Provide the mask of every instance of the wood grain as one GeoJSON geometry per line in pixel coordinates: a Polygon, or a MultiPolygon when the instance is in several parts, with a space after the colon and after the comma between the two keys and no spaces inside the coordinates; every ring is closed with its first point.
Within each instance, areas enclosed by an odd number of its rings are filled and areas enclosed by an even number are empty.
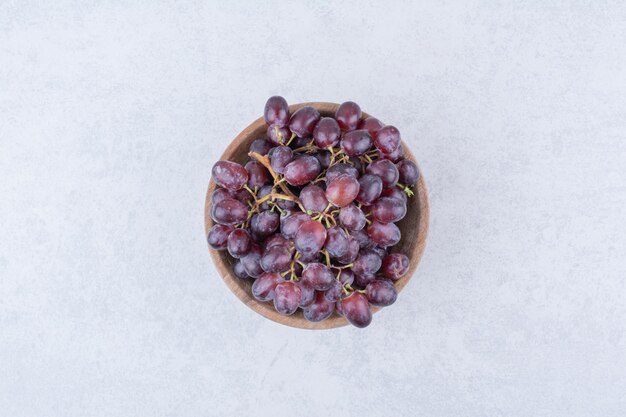
{"type": "MultiPolygon", "coordinates": [[[[265,317],[276,322],[293,327],[307,329],[327,329],[339,327],[348,324],[347,320],[336,313],[327,320],[317,323],[307,322],[300,309],[293,316],[284,316],[277,313],[271,302],[263,303],[254,299],[251,294],[251,280],[241,280],[234,275],[232,269],[233,259],[224,251],[217,251],[209,248],[209,252],[221,277],[233,293],[245,304],[253,310],[265,317]]],[[[415,196],[408,199],[407,214],[405,218],[397,224],[402,232],[402,239],[391,251],[408,254],[410,260],[409,271],[395,285],[398,292],[402,290],[413,276],[425,249],[429,220],[429,213],[428,196],[424,177],[420,169],[420,175],[415,196]]],[[[252,141],[266,135],[266,125],[262,117],[253,122],[240,133],[230,144],[223,153],[221,159],[244,163],[248,159],[247,152],[252,141]]],[[[289,107],[291,113],[304,106],[313,106],[324,116],[333,116],[339,104],[320,102],[294,104],[289,107]]],[[[215,182],[211,180],[206,194],[204,220],[205,226],[205,237],[214,223],[210,217],[211,205],[211,196],[216,188],[215,182]]],[[[406,158],[417,163],[409,148],[403,143],[406,158]]],[[[407,301],[400,297],[396,303],[407,301]]],[[[369,117],[368,113],[363,113],[363,117],[369,117]]],[[[393,305],[387,308],[393,309],[393,305]]]]}

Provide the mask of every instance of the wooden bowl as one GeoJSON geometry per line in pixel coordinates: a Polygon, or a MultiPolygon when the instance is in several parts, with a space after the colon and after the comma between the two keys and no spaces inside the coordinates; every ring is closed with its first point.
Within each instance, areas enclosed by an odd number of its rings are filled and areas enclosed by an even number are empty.
{"type": "MultiPolygon", "coordinates": [[[[236,277],[232,270],[233,259],[224,251],[217,251],[209,248],[209,252],[221,277],[233,293],[245,304],[256,312],[267,318],[279,323],[294,327],[308,329],[326,329],[344,326],[349,322],[343,317],[335,313],[325,321],[315,323],[306,321],[300,308],[294,315],[285,316],[276,312],[272,302],[259,302],[251,296],[251,288],[252,280],[243,280],[236,277]]],[[[397,224],[403,234],[401,240],[391,251],[405,253],[411,259],[407,274],[394,284],[399,293],[412,277],[424,251],[428,228],[429,216],[428,196],[422,171],[413,197],[409,198],[406,217],[397,224]]],[[[252,141],[265,136],[267,127],[262,116],[253,122],[238,135],[230,144],[222,155],[220,160],[229,160],[244,164],[248,158],[247,154],[252,141]]],[[[311,106],[316,108],[322,116],[333,116],[339,105],[334,103],[318,102],[293,104],[289,108],[291,114],[303,106],[311,106]]],[[[211,196],[216,188],[215,182],[210,180],[205,202],[205,237],[214,223],[210,216],[211,210],[211,196]]],[[[405,158],[416,162],[408,146],[404,143],[405,158]]],[[[363,113],[363,117],[368,117],[368,113],[363,113]]],[[[373,308],[374,313],[379,309],[373,308]]],[[[398,302],[402,302],[401,296],[398,302]]]]}

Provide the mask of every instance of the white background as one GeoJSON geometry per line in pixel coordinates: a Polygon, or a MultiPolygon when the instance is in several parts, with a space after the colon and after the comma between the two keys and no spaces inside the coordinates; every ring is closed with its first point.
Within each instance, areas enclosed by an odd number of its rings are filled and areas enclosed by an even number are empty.
{"type": "Polygon", "coordinates": [[[623,416],[626,412],[626,6],[620,1],[440,2],[363,1],[135,2],[30,2],[0,1],[0,414],[4,416],[447,416],[623,416]],[[211,167],[233,137],[261,113],[267,96],[281,94],[290,102],[355,100],[367,111],[398,127],[418,158],[431,196],[431,228],[423,263],[395,305],[377,314],[370,328],[312,332],[287,328],[264,319],[237,301],[217,275],[208,255],[203,228],[203,204],[211,167]]]}

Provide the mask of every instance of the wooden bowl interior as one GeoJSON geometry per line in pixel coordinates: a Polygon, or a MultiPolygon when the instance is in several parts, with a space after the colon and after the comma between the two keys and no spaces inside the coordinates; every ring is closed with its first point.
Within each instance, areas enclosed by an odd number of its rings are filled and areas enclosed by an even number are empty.
{"type": "MultiPolygon", "coordinates": [[[[263,316],[279,323],[294,327],[310,329],[326,329],[338,327],[348,324],[347,320],[335,313],[327,320],[317,323],[310,322],[305,319],[300,308],[293,316],[284,316],[277,313],[271,302],[263,303],[254,299],[251,294],[252,280],[241,280],[234,275],[232,269],[233,259],[224,251],[215,251],[209,247],[209,251],[221,277],[236,296],[249,307],[263,316]]],[[[410,260],[409,271],[395,285],[398,292],[402,290],[411,278],[418,264],[424,250],[428,226],[428,200],[426,187],[420,170],[420,176],[415,195],[408,199],[407,214],[405,218],[397,224],[402,233],[402,240],[392,248],[393,252],[406,253],[410,260]]],[[[237,136],[224,152],[221,159],[228,160],[244,164],[249,158],[247,154],[250,145],[255,139],[265,137],[267,127],[262,117],[252,123],[237,136]]],[[[304,106],[314,106],[322,116],[333,116],[338,106],[334,103],[316,103],[308,103],[294,104],[289,107],[291,113],[304,106]]],[[[205,236],[214,223],[211,218],[211,196],[216,188],[215,182],[211,180],[208,189],[205,202],[205,236]]],[[[405,158],[417,163],[409,148],[404,142],[405,158]]],[[[369,117],[368,113],[363,113],[363,117],[369,117]]],[[[375,308],[374,313],[379,309],[375,308]]]]}

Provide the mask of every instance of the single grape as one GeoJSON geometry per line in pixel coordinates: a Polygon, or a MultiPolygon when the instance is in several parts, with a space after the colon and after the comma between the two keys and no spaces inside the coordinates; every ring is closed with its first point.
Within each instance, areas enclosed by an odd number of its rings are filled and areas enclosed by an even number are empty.
{"type": "Polygon", "coordinates": [[[310,220],[302,223],[298,229],[294,240],[295,248],[299,251],[305,253],[316,253],[320,251],[324,244],[327,236],[326,229],[319,221],[310,220]]]}
{"type": "Polygon", "coordinates": [[[391,282],[384,280],[377,279],[367,284],[365,294],[370,304],[372,305],[384,307],[393,304],[397,298],[397,292],[394,286],[391,282]]]}
{"type": "Polygon", "coordinates": [[[339,258],[345,255],[350,247],[348,247],[349,241],[348,236],[344,230],[339,227],[335,226],[327,229],[327,237],[325,247],[329,254],[333,258],[339,258]]]}
{"type": "Polygon", "coordinates": [[[290,131],[287,127],[269,126],[268,127],[266,132],[269,142],[275,145],[283,145],[287,144],[290,139],[292,135],[290,131]]]}
{"type": "Polygon", "coordinates": [[[386,224],[373,221],[367,228],[367,232],[370,239],[380,246],[385,247],[393,246],[399,242],[401,237],[401,233],[397,226],[393,223],[386,224]]]}
{"type": "Polygon", "coordinates": [[[310,251],[312,252],[299,252],[301,256],[300,255],[299,261],[306,263],[317,262],[320,260],[321,256],[320,252],[314,251],[310,251]]]}
{"type": "Polygon", "coordinates": [[[278,284],[285,282],[279,273],[268,273],[266,272],[256,279],[252,285],[252,293],[253,297],[259,301],[269,301],[273,299],[275,294],[275,289],[278,284]]]}
{"type": "Polygon", "coordinates": [[[239,190],[248,182],[248,173],[243,166],[237,163],[229,161],[219,161],[212,167],[212,177],[218,185],[229,190],[239,190]]]}
{"type": "Polygon", "coordinates": [[[375,274],[380,268],[382,264],[382,260],[377,253],[370,249],[362,249],[356,258],[353,263],[352,270],[356,275],[366,275],[375,274]]]}
{"type": "Polygon", "coordinates": [[[323,189],[318,186],[313,184],[309,184],[302,189],[299,197],[301,202],[305,209],[310,210],[314,212],[322,212],[327,208],[328,202],[326,195],[323,189]]]}
{"type": "Polygon", "coordinates": [[[211,196],[211,200],[212,204],[214,204],[224,199],[229,198],[233,198],[228,190],[227,190],[223,188],[217,188],[213,193],[211,196]]]}
{"type": "Polygon", "coordinates": [[[351,175],[347,174],[343,174],[329,181],[326,190],[326,199],[335,206],[340,207],[344,207],[352,203],[357,196],[360,188],[359,181],[351,175]]]}
{"type": "Polygon", "coordinates": [[[377,246],[373,246],[375,247],[369,248],[373,251],[382,259],[388,254],[386,248],[384,248],[377,246]]]}
{"type": "Polygon", "coordinates": [[[376,244],[376,243],[371,240],[365,230],[359,230],[351,232],[351,237],[353,237],[358,243],[360,248],[363,249],[370,249],[377,245],[376,244]]]}
{"type": "Polygon", "coordinates": [[[328,301],[325,297],[323,292],[316,292],[314,302],[308,306],[303,309],[303,314],[305,318],[309,321],[314,322],[319,322],[324,320],[331,316],[333,312],[335,307],[335,303],[328,301]]]}
{"type": "Polygon", "coordinates": [[[419,178],[419,171],[416,164],[414,162],[405,159],[401,161],[397,164],[397,168],[399,172],[399,180],[405,185],[410,186],[414,186],[417,182],[419,178]]]}
{"type": "Polygon", "coordinates": [[[409,259],[406,255],[399,253],[394,253],[388,255],[383,258],[382,268],[382,272],[385,278],[388,278],[394,281],[398,280],[407,273],[409,266],[409,259]]]}
{"type": "Polygon", "coordinates": [[[372,273],[363,273],[365,274],[355,275],[354,283],[357,287],[362,288],[366,288],[367,285],[376,279],[376,275],[372,273]]]}
{"type": "Polygon", "coordinates": [[[360,208],[353,204],[351,204],[341,208],[339,214],[339,220],[342,225],[351,231],[355,231],[360,230],[364,228],[366,224],[366,218],[364,214],[360,208]]]}
{"type": "Polygon", "coordinates": [[[376,175],[369,174],[365,174],[359,178],[359,192],[357,196],[356,200],[366,206],[372,204],[375,200],[379,198],[383,188],[383,183],[380,177],[376,175]]]}
{"type": "Polygon", "coordinates": [[[304,222],[311,220],[311,217],[305,213],[301,212],[296,212],[287,216],[281,217],[280,221],[281,225],[280,227],[282,235],[289,239],[294,239],[299,228],[304,222]]]}
{"type": "Polygon", "coordinates": [[[400,134],[397,128],[393,126],[389,125],[381,128],[377,133],[374,143],[377,149],[386,154],[390,154],[399,146],[400,142],[400,134]]]}
{"type": "Polygon", "coordinates": [[[365,295],[358,292],[353,292],[351,295],[341,300],[341,307],[344,317],[353,325],[360,328],[366,327],[371,323],[372,315],[369,303],[365,295]]]}
{"type": "Polygon", "coordinates": [[[251,145],[249,150],[252,152],[255,152],[261,155],[265,155],[269,152],[272,147],[272,145],[269,141],[264,138],[260,138],[253,141],[251,145]]]}
{"type": "Polygon", "coordinates": [[[345,265],[352,263],[356,259],[359,252],[359,244],[351,235],[348,239],[348,249],[346,253],[341,257],[337,258],[338,262],[345,265]]]}
{"type": "Polygon", "coordinates": [[[389,160],[385,159],[381,159],[376,161],[375,161],[367,166],[366,171],[367,174],[376,175],[380,177],[383,183],[383,188],[389,188],[393,187],[397,184],[399,176],[398,170],[395,164],[389,160]]]}
{"type": "Polygon", "coordinates": [[[328,184],[334,179],[341,175],[348,175],[352,176],[356,179],[360,178],[359,177],[359,171],[351,165],[346,163],[339,163],[330,167],[326,172],[326,184],[328,184]]]}
{"type": "Polygon", "coordinates": [[[233,271],[235,276],[241,279],[245,279],[250,278],[250,277],[246,271],[241,260],[237,260],[234,264],[233,267],[233,271]]]}
{"type": "Polygon", "coordinates": [[[266,272],[282,272],[288,270],[291,264],[292,256],[289,247],[277,245],[270,248],[266,248],[260,260],[260,267],[266,272]]]}
{"type": "Polygon", "coordinates": [[[264,114],[264,118],[266,123],[270,126],[275,125],[281,127],[286,126],[289,120],[289,111],[287,101],[283,97],[279,96],[271,96],[267,101],[265,105],[264,114]]]}
{"type": "Polygon", "coordinates": [[[306,265],[303,270],[302,275],[302,280],[305,284],[314,289],[320,291],[325,291],[330,288],[335,280],[333,273],[326,265],[317,262],[313,262],[306,265]]]}
{"type": "Polygon", "coordinates": [[[344,316],[344,314],[342,308],[342,302],[341,297],[340,299],[336,301],[335,306],[335,310],[340,316],[344,316]]]}
{"type": "Polygon", "coordinates": [[[316,125],[320,119],[320,113],[314,108],[309,106],[305,106],[294,112],[289,121],[289,129],[299,137],[306,137],[311,135],[316,125]]]}
{"type": "Polygon", "coordinates": [[[297,186],[303,185],[315,179],[321,171],[321,166],[318,160],[314,156],[307,155],[293,161],[286,165],[284,169],[284,178],[290,185],[297,186]]]}
{"type": "Polygon", "coordinates": [[[246,255],[249,252],[252,241],[251,237],[248,231],[243,229],[235,229],[229,234],[227,246],[229,254],[235,258],[239,258],[246,255]]]}
{"type": "Polygon", "coordinates": [[[315,290],[309,286],[304,283],[305,282],[301,280],[297,282],[297,284],[301,291],[301,296],[299,306],[302,307],[307,307],[313,303],[315,298],[315,290]]]}
{"type": "Polygon", "coordinates": [[[399,221],[405,217],[407,210],[406,205],[402,200],[388,197],[382,197],[376,200],[372,206],[372,215],[375,220],[381,223],[390,223],[399,221]]]}
{"type": "Polygon", "coordinates": [[[331,155],[329,151],[325,150],[319,150],[312,155],[320,162],[320,166],[321,166],[323,170],[328,168],[331,162],[331,155]]]}
{"type": "Polygon", "coordinates": [[[403,159],[405,154],[404,149],[402,143],[400,143],[396,149],[392,152],[388,154],[386,154],[382,152],[378,151],[379,158],[386,159],[390,160],[395,163],[403,159]]]}
{"type": "Polygon", "coordinates": [[[336,120],[330,117],[322,117],[313,130],[313,136],[316,146],[322,148],[326,148],[335,146],[338,144],[341,133],[339,125],[336,120]]]}
{"type": "Polygon", "coordinates": [[[258,240],[264,239],[276,231],[278,227],[280,222],[278,214],[271,211],[266,211],[254,214],[250,221],[250,229],[254,237],[258,240]]]}
{"type": "Polygon", "coordinates": [[[290,247],[290,241],[287,239],[282,235],[278,233],[277,233],[270,236],[264,241],[264,245],[266,249],[268,249],[274,246],[283,246],[289,249],[290,247]]]}
{"type": "Polygon", "coordinates": [[[354,273],[349,269],[342,269],[339,275],[339,280],[340,282],[343,286],[350,285],[354,282],[354,273]]]}
{"type": "Polygon", "coordinates": [[[213,205],[211,209],[211,217],[216,223],[232,225],[242,223],[247,219],[248,213],[248,209],[246,205],[239,201],[232,198],[226,198],[213,205]]]}
{"type": "Polygon", "coordinates": [[[250,277],[257,278],[264,272],[259,263],[260,259],[262,255],[262,251],[261,246],[254,242],[252,242],[248,254],[241,258],[240,260],[245,270],[250,277]]]}
{"type": "Polygon", "coordinates": [[[211,227],[208,233],[207,238],[208,243],[213,249],[218,250],[223,250],[227,248],[228,236],[233,230],[232,226],[220,224],[216,224],[211,227]]]}
{"type": "Polygon", "coordinates": [[[271,166],[274,171],[282,175],[287,164],[289,164],[293,159],[293,152],[291,148],[287,146],[277,146],[270,151],[269,154],[271,166]]]}
{"type": "Polygon", "coordinates": [[[267,169],[260,163],[256,161],[253,160],[246,162],[245,167],[246,171],[248,171],[248,180],[247,185],[251,188],[260,187],[264,185],[270,181],[271,177],[267,169]]]}
{"type": "Polygon", "coordinates": [[[348,101],[341,104],[336,111],[335,118],[341,130],[347,131],[351,131],[356,129],[362,114],[360,107],[355,103],[351,101],[348,101]]]}
{"type": "Polygon", "coordinates": [[[356,128],[367,130],[374,139],[377,133],[381,128],[386,126],[375,117],[370,117],[361,120],[358,124],[356,128]]]}
{"type": "MultiPolygon", "coordinates": [[[[257,195],[257,199],[261,199],[271,193],[273,189],[273,185],[264,185],[258,190],[257,195]]],[[[259,207],[260,212],[266,211],[271,209],[271,206],[269,201],[264,201],[259,207]]]]}
{"type": "Polygon", "coordinates": [[[362,155],[370,149],[372,145],[372,139],[369,133],[365,130],[354,130],[346,133],[343,137],[340,143],[341,147],[347,155],[353,157],[362,155]]]}
{"type": "Polygon", "coordinates": [[[324,295],[326,299],[327,300],[334,303],[335,302],[339,299],[342,294],[342,290],[343,288],[342,284],[338,281],[334,280],[332,285],[331,288],[324,292],[324,295]]]}
{"type": "Polygon", "coordinates": [[[274,290],[274,295],[273,302],[277,312],[283,315],[291,315],[297,310],[301,300],[301,290],[299,286],[293,282],[285,281],[277,284],[274,290]]]}
{"type": "Polygon", "coordinates": [[[401,200],[404,204],[407,204],[407,197],[406,193],[402,191],[398,186],[390,188],[384,189],[383,190],[381,194],[381,197],[386,197],[393,198],[401,200]]]}

